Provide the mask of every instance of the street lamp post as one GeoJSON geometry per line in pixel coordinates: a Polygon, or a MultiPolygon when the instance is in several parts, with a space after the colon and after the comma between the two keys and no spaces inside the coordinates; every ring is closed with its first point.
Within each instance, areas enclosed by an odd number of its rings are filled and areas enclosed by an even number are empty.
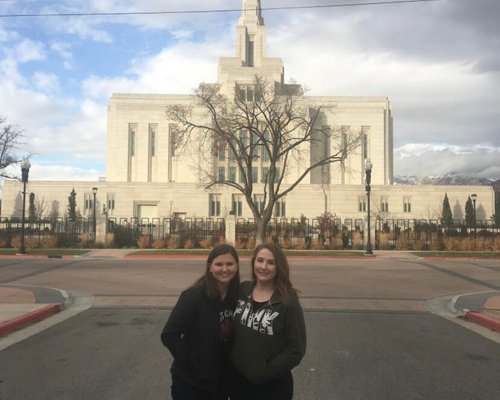
{"type": "Polygon", "coordinates": [[[21,241],[19,251],[20,254],[25,254],[25,220],[26,198],[26,185],[28,181],[29,172],[31,165],[28,160],[24,160],[21,164],[21,169],[22,175],[21,179],[23,183],[23,202],[22,206],[21,229],[21,241]]]}
{"type": "Polygon", "coordinates": [[[476,235],[477,224],[476,211],[476,207],[477,193],[476,195],[475,193],[470,196],[472,200],[473,204],[473,208],[474,226],[474,232],[476,235]]]}
{"type": "Polygon", "coordinates": [[[365,255],[371,255],[373,254],[371,242],[371,234],[370,217],[371,219],[370,212],[370,203],[371,183],[372,163],[369,158],[366,160],[365,169],[366,178],[365,181],[365,186],[367,197],[367,235],[368,233],[367,241],[367,245],[365,255]]]}
{"type": "Polygon", "coordinates": [[[95,242],[96,240],[96,196],[98,189],[97,187],[93,187],[92,189],[93,195],[93,236],[95,242]]]}

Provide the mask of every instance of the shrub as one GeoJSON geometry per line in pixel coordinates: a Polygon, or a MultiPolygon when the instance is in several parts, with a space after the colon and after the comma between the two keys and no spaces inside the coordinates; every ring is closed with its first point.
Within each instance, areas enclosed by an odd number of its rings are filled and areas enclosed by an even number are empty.
{"type": "Polygon", "coordinates": [[[378,236],[378,243],[379,249],[383,250],[387,250],[389,247],[389,240],[390,236],[389,233],[381,232],[378,236]]]}
{"type": "Polygon", "coordinates": [[[247,249],[251,249],[253,250],[256,246],[256,239],[252,237],[250,238],[249,238],[246,244],[245,248],[247,249]]]}
{"type": "Polygon", "coordinates": [[[303,238],[297,238],[294,248],[298,250],[303,250],[307,249],[307,243],[305,239],[303,238]]]}
{"type": "Polygon", "coordinates": [[[420,251],[423,250],[427,250],[428,246],[425,240],[424,240],[419,239],[415,241],[414,246],[414,250],[420,251]]]}
{"type": "Polygon", "coordinates": [[[357,231],[353,233],[353,249],[357,249],[358,250],[363,249],[363,243],[362,236],[361,232],[357,231]]]}
{"type": "Polygon", "coordinates": [[[165,239],[155,239],[153,242],[152,247],[155,249],[163,249],[167,247],[167,245],[165,239]]]}
{"type": "Polygon", "coordinates": [[[312,242],[311,245],[311,249],[314,250],[323,250],[324,248],[324,246],[321,239],[319,238],[318,238],[312,242]]]}
{"type": "Polygon", "coordinates": [[[42,248],[47,249],[56,248],[58,244],[58,239],[57,235],[48,235],[50,236],[45,236],[42,244],[42,248]]]}
{"type": "Polygon", "coordinates": [[[106,248],[110,248],[114,247],[114,233],[108,232],[105,237],[105,246],[106,248]]]}
{"type": "Polygon", "coordinates": [[[210,238],[205,238],[200,241],[200,247],[204,249],[211,249],[212,247],[212,239],[210,238]]]}
{"type": "Polygon", "coordinates": [[[36,249],[40,247],[40,243],[38,239],[39,238],[32,237],[29,237],[25,238],[25,247],[28,249],[36,249]]]}
{"type": "Polygon", "coordinates": [[[11,238],[10,246],[13,248],[19,248],[21,243],[21,240],[19,235],[16,235],[11,238]]]}
{"type": "Polygon", "coordinates": [[[152,235],[148,234],[143,234],[142,236],[141,234],[137,241],[137,245],[140,249],[151,248],[152,246],[152,235]]]}
{"type": "Polygon", "coordinates": [[[179,248],[179,240],[177,237],[173,237],[173,236],[169,238],[167,242],[167,249],[175,249],[179,248]]]}
{"type": "Polygon", "coordinates": [[[458,239],[455,237],[447,237],[443,239],[443,248],[444,250],[453,251],[459,250],[459,239],[458,239]]]}
{"type": "Polygon", "coordinates": [[[186,249],[193,249],[195,247],[193,241],[190,239],[188,239],[184,242],[184,246],[182,246],[186,249]]]}
{"type": "Polygon", "coordinates": [[[405,234],[400,232],[396,241],[395,246],[396,250],[408,250],[409,248],[409,242],[405,234]]]}
{"type": "Polygon", "coordinates": [[[238,249],[244,249],[246,246],[246,241],[238,238],[239,239],[236,239],[234,247],[238,249]]]}
{"type": "Polygon", "coordinates": [[[81,240],[80,244],[82,248],[87,248],[92,246],[90,245],[94,242],[93,241],[90,234],[88,233],[82,233],[80,239],[81,240]]]}
{"type": "Polygon", "coordinates": [[[114,242],[116,247],[120,248],[136,247],[136,239],[135,241],[136,234],[133,229],[125,226],[119,225],[114,225],[112,231],[114,235],[114,242]]]}

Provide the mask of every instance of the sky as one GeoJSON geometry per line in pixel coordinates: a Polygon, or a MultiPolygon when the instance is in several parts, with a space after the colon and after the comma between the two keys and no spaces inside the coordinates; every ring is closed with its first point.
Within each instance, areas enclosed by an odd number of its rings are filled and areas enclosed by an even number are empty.
{"type": "MultiPolygon", "coordinates": [[[[308,96],[386,96],[390,99],[394,121],[394,174],[401,176],[440,176],[454,174],[500,180],[500,0],[441,0],[394,4],[358,4],[376,2],[367,0],[260,0],[268,36],[268,56],[283,58],[286,80],[292,79],[308,88],[308,96]],[[307,6],[312,8],[274,10],[265,8],[293,7],[307,6]]],[[[30,180],[95,180],[105,176],[107,104],[112,93],[147,93],[190,94],[202,82],[216,82],[218,58],[235,56],[235,30],[243,0],[181,0],[0,0],[0,115],[23,131],[25,143],[19,151],[31,155],[30,180]],[[12,15],[70,13],[167,12],[157,14],[23,17],[12,15]],[[235,10],[234,12],[184,13],[180,10],[235,10]]]]}

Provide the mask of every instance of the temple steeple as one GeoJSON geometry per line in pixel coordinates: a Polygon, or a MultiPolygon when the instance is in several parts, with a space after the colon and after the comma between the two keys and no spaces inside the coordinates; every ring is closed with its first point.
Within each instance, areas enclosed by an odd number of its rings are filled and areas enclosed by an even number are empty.
{"type": "Polygon", "coordinates": [[[261,9],[260,0],[243,0],[242,13],[239,21],[239,25],[259,25],[264,26],[264,21],[262,15],[261,9]]]}
{"type": "Polygon", "coordinates": [[[284,80],[284,72],[283,63],[280,58],[271,58],[267,57],[267,38],[266,29],[262,15],[261,0],[242,0],[242,11],[236,29],[236,57],[221,57],[218,70],[218,80],[224,93],[234,93],[235,83],[251,85],[255,82],[255,77],[259,76],[265,79],[270,83],[274,82],[282,84],[284,80]]]}
{"type": "Polygon", "coordinates": [[[242,13],[237,28],[237,41],[236,46],[237,52],[237,56],[242,62],[242,66],[249,67],[258,67],[262,64],[262,60],[266,57],[267,37],[261,10],[260,0],[243,0],[242,13]]]}

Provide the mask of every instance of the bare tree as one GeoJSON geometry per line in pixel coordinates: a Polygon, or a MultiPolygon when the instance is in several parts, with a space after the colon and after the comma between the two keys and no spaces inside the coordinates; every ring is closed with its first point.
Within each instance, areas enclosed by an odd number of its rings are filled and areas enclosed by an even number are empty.
{"type": "Polygon", "coordinates": [[[233,99],[223,95],[219,84],[201,84],[195,92],[196,103],[189,106],[176,105],[167,108],[167,117],[176,124],[176,143],[179,148],[195,143],[199,145],[198,154],[207,154],[199,166],[200,179],[208,189],[216,185],[230,186],[242,194],[254,217],[257,243],[261,243],[265,238],[266,227],[271,219],[278,201],[296,188],[314,169],[343,161],[352,150],[360,145],[360,133],[344,134],[342,141],[340,130],[324,125],[325,115],[329,108],[321,106],[312,107],[308,102],[300,86],[269,83],[257,76],[252,85],[236,85],[233,99]],[[230,171],[223,170],[222,165],[227,165],[230,171]],[[323,149],[325,142],[329,144],[327,150],[323,149]],[[322,151],[310,151],[318,148],[322,151]]]}
{"type": "Polygon", "coordinates": [[[39,221],[43,220],[46,217],[49,206],[48,204],[43,197],[41,198],[37,196],[35,199],[35,212],[36,220],[39,221]]]}
{"type": "Polygon", "coordinates": [[[16,178],[13,174],[6,172],[6,168],[12,165],[14,165],[29,157],[23,157],[15,153],[17,152],[22,144],[23,133],[16,126],[7,123],[6,119],[0,116],[0,177],[11,178],[16,178]]]}

